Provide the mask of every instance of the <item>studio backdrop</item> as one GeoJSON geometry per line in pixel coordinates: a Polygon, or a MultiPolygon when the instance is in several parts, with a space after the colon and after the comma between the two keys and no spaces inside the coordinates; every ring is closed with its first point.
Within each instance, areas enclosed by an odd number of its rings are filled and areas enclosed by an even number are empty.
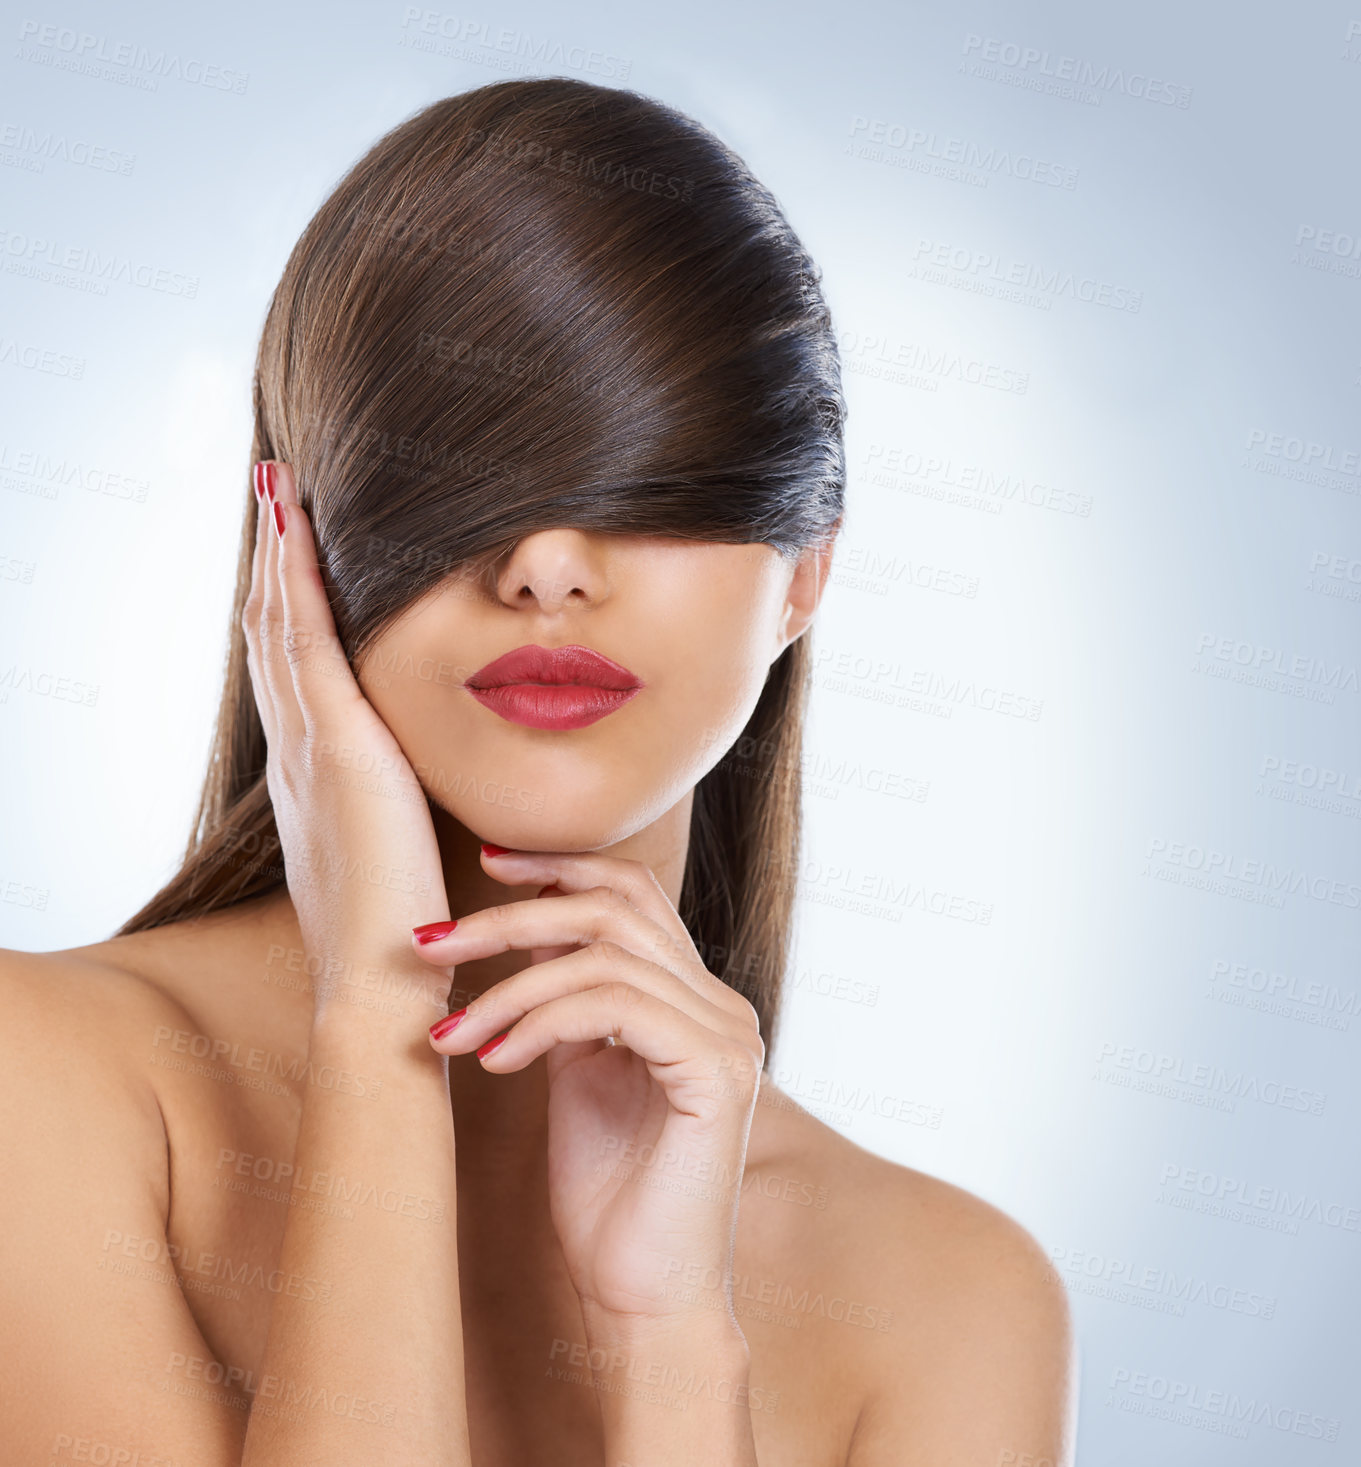
{"type": "Polygon", "coordinates": [[[482,3],[468,12],[392,3],[7,7],[0,110],[0,505],[0,718],[7,808],[0,873],[0,944],[42,952],[105,939],[172,873],[189,831],[221,683],[250,432],[250,373],[269,295],[300,232],[339,177],[375,139],[428,102],[504,77],[558,75],[638,89],[694,116],[732,146],[775,193],[817,264],[834,318],[847,400],[848,512],[816,625],[795,944],[772,1079],[860,1146],[974,1191],[1020,1220],[1042,1244],[1072,1298],[1081,1362],[1079,1463],[1339,1467],[1361,1455],[1355,1376],[1361,1245],[1361,844],[1361,222],[1355,156],[1361,129],[1361,10],[1323,3],[1273,15],[1165,3],[1107,11],[1073,3],[615,6],[482,3]]]}

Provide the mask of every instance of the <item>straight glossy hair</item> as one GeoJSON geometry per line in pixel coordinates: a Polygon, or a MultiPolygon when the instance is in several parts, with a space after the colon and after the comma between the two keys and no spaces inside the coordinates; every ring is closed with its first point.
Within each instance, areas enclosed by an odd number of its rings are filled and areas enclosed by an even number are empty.
{"type": "MultiPolygon", "coordinates": [[[[555,525],[606,533],[768,543],[788,557],[833,536],[844,506],[844,406],[835,338],[816,269],[773,197],[730,149],[692,119],[637,93],[558,77],[499,82],[427,105],[381,138],[336,186],[296,243],[268,309],[255,368],[252,458],[288,461],[313,528],[338,632],[352,665],[393,619],[450,576],[492,577],[522,536],[555,525]]],[[[743,734],[696,786],[680,913],[706,965],[755,1004],[769,1054],[778,1020],[799,852],[802,729],[812,659],[808,631],[778,657],[743,734]]],[[[241,614],[249,586],[257,511],[248,476],[226,679],[198,813],[180,869],[118,935],[213,912],[280,887],[286,875],[265,779],[266,742],[249,681],[241,614]]]]}

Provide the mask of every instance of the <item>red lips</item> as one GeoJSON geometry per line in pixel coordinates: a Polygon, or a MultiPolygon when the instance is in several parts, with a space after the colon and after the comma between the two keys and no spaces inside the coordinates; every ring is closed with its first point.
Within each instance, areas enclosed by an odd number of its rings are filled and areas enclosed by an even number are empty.
{"type": "Polygon", "coordinates": [[[570,729],[590,725],[621,707],[642,689],[643,682],[626,668],[590,648],[575,644],[550,650],[533,644],[516,649],[490,662],[465,680],[465,688],[477,701],[508,720],[535,728],[570,729]]]}
{"type": "Polygon", "coordinates": [[[641,688],[642,682],[626,668],[592,649],[576,644],[550,650],[531,644],[516,649],[492,661],[466,679],[466,685],[477,690],[515,683],[588,686],[618,691],[641,688]]]}

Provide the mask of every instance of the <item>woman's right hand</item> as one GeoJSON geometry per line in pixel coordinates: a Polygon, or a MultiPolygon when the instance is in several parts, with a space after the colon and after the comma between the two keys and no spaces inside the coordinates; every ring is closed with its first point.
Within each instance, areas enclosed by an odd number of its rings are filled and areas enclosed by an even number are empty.
{"type": "Polygon", "coordinates": [[[449,915],[441,859],[426,796],[396,739],[363,694],[338,637],[321,577],[308,517],[298,503],[295,478],[288,464],[265,460],[253,468],[259,510],[251,587],[242,615],[251,681],[268,748],[266,778],[283,853],[287,884],[308,958],[319,963],[315,1017],[346,996],[373,1001],[373,968],[381,971],[379,995],[429,1018],[447,1010],[448,981],[411,955],[411,928],[449,915]]]}

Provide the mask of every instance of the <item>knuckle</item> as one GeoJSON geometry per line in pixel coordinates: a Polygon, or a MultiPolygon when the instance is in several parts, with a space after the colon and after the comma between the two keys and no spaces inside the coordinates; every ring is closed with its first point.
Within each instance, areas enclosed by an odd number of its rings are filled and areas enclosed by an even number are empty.
{"type": "Polygon", "coordinates": [[[599,886],[588,889],[593,917],[597,923],[616,921],[627,913],[633,910],[632,905],[617,891],[611,887],[599,886]]]}
{"type": "Polygon", "coordinates": [[[744,1044],[734,1041],[722,1046],[721,1068],[731,1084],[742,1094],[753,1093],[759,1083],[760,1061],[764,1058],[763,1049],[758,1059],[757,1051],[744,1044]]]}
{"type": "Polygon", "coordinates": [[[615,1008],[629,1007],[639,1002],[642,996],[639,990],[623,980],[616,980],[604,985],[602,996],[610,1007],[615,1008]]]}
{"type": "Polygon", "coordinates": [[[733,996],[734,1006],[740,1019],[749,1026],[759,1043],[759,1015],[753,1003],[743,995],[729,989],[733,996]]]}
{"type": "Polygon", "coordinates": [[[741,993],[732,987],[731,983],[713,974],[709,974],[713,990],[712,999],[721,1008],[733,1016],[737,1021],[755,1028],[759,1025],[757,1012],[753,1004],[741,993]]]}
{"type": "Polygon", "coordinates": [[[611,939],[597,936],[589,942],[588,949],[595,960],[608,967],[615,968],[620,967],[625,950],[611,939]]]}
{"type": "Polygon", "coordinates": [[[299,628],[286,620],[282,632],[281,642],[284,655],[291,668],[303,665],[310,651],[310,640],[305,630],[299,628]]]}

